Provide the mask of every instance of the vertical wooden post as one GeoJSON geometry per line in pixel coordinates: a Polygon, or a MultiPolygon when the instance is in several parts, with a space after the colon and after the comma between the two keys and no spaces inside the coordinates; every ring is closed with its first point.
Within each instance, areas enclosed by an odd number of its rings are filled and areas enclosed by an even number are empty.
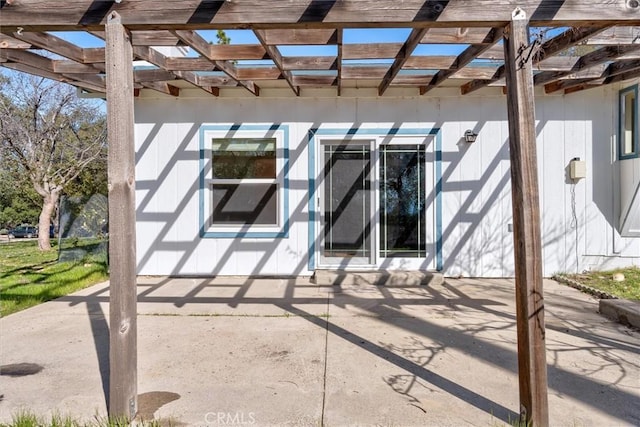
{"type": "Polygon", "coordinates": [[[130,420],[137,414],[137,350],[136,265],[134,147],[133,78],[132,47],[129,34],[122,24],[120,16],[115,12],[108,15],[106,26],[107,125],[108,129],[109,236],[110,282],[110,362],[109,417],[124,417],[130,420]]]}
{"type": "Polygon", "coordinates": [[[541,241],[538,182],[537,172],[535,115],[532,61],[530,50],[528,20],[524,11],[518,8],[512,13],[512,21],[505,34],[504,43],[509,129],[515,260],[519,387],[522,418],[536,426],[548,426],[547,382],[541,241]]]}

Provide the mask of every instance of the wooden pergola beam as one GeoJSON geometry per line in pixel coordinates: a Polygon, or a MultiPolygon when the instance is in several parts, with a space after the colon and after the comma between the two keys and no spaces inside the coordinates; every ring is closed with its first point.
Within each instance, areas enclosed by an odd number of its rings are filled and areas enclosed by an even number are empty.
{"type": "Polygon", "coordinates": [[[458,56],[451,56],[435,55],[433,56],[413,56],[406,61],[403,68],[406,69],[450,69],[458,56]]]}
{"type": "Polygon", "coordinates": [[[179,43],[179,39],[168,30],[159,30],[155,31],[150,30],[146,31],[135,31],[131,32],[132,41],[132,45],[137,46],[175,46],[179,43]]]}
{"type": "Polygon", "coordinates": [[[321,87],[326,86],[332,86],[336,85],[336,76],[315,76],[301,75],[297,75],[293,77],[295,86],[321,87]]]}
{"type": "Polygon", "coordinates": [[[83,49],[65,40],[51,34],[40,32],[23,32],[19,31],[12,34],[14,38],[33,45],[77,62],[84,63],[85,59],[83,49]]]}
{"type": "Polygon", "coordinates": [[[639,42],[640,32],[640,27],[636,26],[615,26],[586,40],[586,45],[610,45],[633,44],[639,42]]]}
{"type": "Polygon", "coordinates": [[[420,88],[420,94],[423,95],[427,93],[441,84],[449,77],[467,65],[485,51],[490,48],[501,39],[503,33],[502,28],[494,28],[492,32],[486,36],[487,40],[484,44],[472,45],[468,47],[458,56],[449,69],[445,70],[440,70],[432,79],[429,84],[420,88]]]}
{"type": "Polygon", "coordinates": [[[634,72],[640,68],[640,58],[634,59],[621,60],[613,63],[609,65],[601,77],[607,78],[634,71],[634,72]]]}
{"type": "Polygon", "coordinates": [[[399,51],[403,45],[402,43],[369,43],[365,44],[343,44],[343,60],[369,59],[380,59],[395,58],[399,51]]]}
{"type": "Polygon", "coordinates": [[[342,90],[343,68],[343,52],[344,50],[343,45],[343,41],[344,33],[343,29],[338,29],[336,32],[337,56],[335,65],[337,70],[337,83],[336,81],[337,89],[337,95],[340,96],[342,95],[342,90]]]}
{"type": "Polygon", "coordinates": [[[0,34],[0,48],[5,49],[29,49],[33,46],[31,44],[14,38],[4,34],[0,34]]]}
{"type": "Polygon", "coordinates": [[[603,85],[614,83],[621,81],[640,77],[640,59],[625,59],[610,64],[601,75],[594,78],[571,80],[561,80],[545,85],[545,93],[552,93],[563,89],[565,94],[569,94],[603,85]]]}
{"type": "Polygon", "coordinates": [[[136,269],[135,192],[134,117],[133,53],[129,35],[117,13],[111,12],[108,17],[106,26],[107,112],[108,146],[109,219],[110,235],[109,244],[110,280],[109,297],[110,345],[109,416],[113,418],[123,417],[132,421],[137,412],[137,350],[136,269]]]}
{"type": "Polygon", "coordinates": [[[83,64],[70,60],[52,60],[52,63],[54,71],[59,73],[82,74],[95,74],[101,71],[91,65],[83,64]]]}
{"type": "Polygon", "coordinates": [[[336,38],[336,30],[332,29],[322,29],[318,30],[312,29],[296,29],[290,30],[275,29],[271,30],[264,30],[263,33],[264,42],[270,45],[314,45],[318,44],[322,45],[327,44],[335,44],[336,38]]]}
{"type": "Polygon", "coordinates": [[[562,80],[545,85],[545,92],[550,93],[561,90],[564,90],[565,95],[594,88],[603,85],[610,84],[626,80],[633,79],[640,77],[640,60],[636,59],[617,61],[609,65],[605,71],[600,77],[596,78],[576,80],[562,80]]]}
{"type": "MultiPolygon", "coordinates": [[[[64,6],[53,8],[50,0],[22,0],[15,2],[3,2],[0,23],[2,31],[17,31],[20,26],[26,31],[76,30],[81,26],[90,30],[102,30],[109,12],[116,11],[121,14],[124,25],[131,30],[244,28],[259,29],[279,28],[318,29],[322,28],[385,27],[501,27],[511,22],[512,1],[492,2],[491,7],[479,1],[426,2],[422,0],[375,0],[289,0],[285,2],[225,1],[207,1],[175,0],[159,3],[155,0],[124,1],[119,3],[105,0],[66,0],[64,6]]],[[[637,1],[617,0],[595,0],[587,2],[580,0],[519,0],[518,5],[530,15],[532,26],[575,26],[584,25],[594,21],[594,11],[598,11],[597,20],[604,22],[624,22],[634,26],[640,22],[640,5],[637,1]]]]}
{"type": "MultiPolygon", "coordinates": [[[[27,73],[36,76],[48,78],[53,80],[71,84],[95,92],[105,92],[105,88],[104,85],[100,86],[94,85],[94,84],[82,81],[76,81],[72,78],[61,74],[46,71],[39,68],[30,66],[22,63],[12,62],[8,62],[1,64],[5,67],[13,70],[27,73]]],[[[0,55],[0,62],[4,61],[0,55]]]]}
{"type": "Polygon", "coordinates": [[[8,61],[20,63],[37,69],[40,69],[49,73],[55,73],[53,62],[53,60],[26,50],[2,49],[0,51],[0,57],[8,61]]]}
{"type": "MultiPolygon", "coordinates": [[[[199,57],[200,58],[182,57],[165,57],[162,68],[173,71],[211,71],[215,70],[215,65],[205,58],[199,57]]],[[[135,46],[134,50],[141,48],[135,46]]]]}
{"type": "Polygon", "coordinates": [[[180,96],[180,89],[177,87],[166,82],[150,81],[152,82],[142,82],[141,85],[146,88],[151,89],[163,94],[176,97],[180,96]]]}
{"type": "MultiPolygon", "coordinates": [[[[337,69],[338,61],[337,63],[338,56],[320,56],[316,57],[312,56],[296,57],[288,56],[290,57],[283,57],[282,63],[284,70],[332,70],[337,69]]],[[[339,45],[339,52],[341,49],[341,45],[339,45]]]]}
{"type": "Polygon", "coordinates": [[[190,71],[178,71],[173,73],[179,78],[205,91],[214,96],[219,96],[219,88],[203,83],[200,75],[190,71]]]}
{"type": "Polygon", "coordinates": [[[283,63],[283,58],[277,46],[268,44],[266,36],[265,31],[261,30],[254,30],[254,33],[266,52],[280,72],[280,73],[285,80],[296,96],[300,96],[300,88],[293,84],[292,73],[284,68],[283,63]]]}
{"type": "Polygon", "coordinates": [[[560,80],[544,85],[545,93],[553,93],[562,90],[566,90],[575,87],[583,86],[590,82],[594,82],[599,79],[588,78],[580,79],[560,80]]]}
{"type": "MultiPolygon", "coordinates": [[[[535,65],[543,60],[577,44],[588,38],[605,30],[607,26],[603,24],[602,25],[573,28],[567,30],[561,34],[550,39],[545,42],[537,49],[537,53],[534,57],[533,65],[535,65]]],[[[468,94],[481,88],[485,87],[498,80],[504,77],[506,66],[502,65],[491,79],[479,80],[474,80],[462,86],[460,91],[463,95],[468,94]]]]}
{"type": "Polygon", "coordinates": [[[544,42],[537,51],[534,60],[534,65],[569,48],[605,31],[610,26],[607,24],[603,24],[599,23],[599,25],[589,25],[577,28],[570,28],[559,35],[544,42]]]}
{"type": "Polygon", "coordinates": [[[530,43],[528,22],[525,12],[518,8],[513,13],[513,19],[505,33],[504,42],[509,133],[509,146],[513,217],[516,293],[516,309],[520,403],[524,424],[544,427],[549,424],[547,385],[542,262],[542,247],[536,150],[536,134],[532,58],[527,56],[527,48],[530,43]]]}
{"type": "Polygon", "coordinates": [[[640,49],[640,44],[636,45],[614,46],[606,46],[584,55],[577,62],[572,70],[566,71],[548,72],[538,73],[534,78],[534,85],[542,85],[561,78],[571,74],[577,72],[599,65],[609,62],[614,59],[638,50],[640,49]]]}
{"type": "Polygon", "coordinates": [[[434,28],[429,31],[421,41],[420,43],[425,44],[482,44],[487,42],[487,38],[491,36],[493,29],[489,27],[485,28],[480,27],[474,28],[463,27],[461,28],[434,28]]]}
{"type": "Polygon", "coordinates": [[[254,60],[267,59],[269,58],[263,46],[261,45],[214,45],[210,45],[209,51],[210,59],[222,61],[235,60],[254,60]]]}
{"type": "Polygon", "coordinates": [[[404,64],[411,55],[419,43],[429,30],[425,28],[413,29],[405,42],[396,55],[393,63],[383,78],[378,88],[378,95],[381,97],[402,68],[404,64]]]}
{"type": "Polygon", "coordinates": [[[259,87],[254,82],[242,80],[237,77],[237,70],[232,62],[216,60],[212,54],[211,45],[198,34],[193,31],[184,31],[178,30],[171,32],[175,35],[182,41],[212,63],[218,69],[222,71],[230,77],[235,80],[249,91],[256,96],[259,96],[259,87]]]}
{"type": "MultiPolygon", "coordinates": [[[[160,81],[164,81],[176,79],[181,79],[217,97],[220,91],[214,89],[209,85],[200,83],[200,76],[191,71],[178,71],[171,69],[167,65],[169,58],[156,50],[145,46],[133,47],[134,54],[138,57],[160,68],[160,70],[138,70],[134,71],[140,75],[144,75],[144,71],[153,72],[169,77],[164,79],[160,78],[147,81],[139,80],[143,86],[172,96],[179,96],[179,88],[169,84],[161,84],[160,81]]],[[[209,71],[215,67],[209,62],[209,71]]]]}
{"type": "Polygon", "coordinates": [[[627,71],[626,72],[617,74],[606,79],[603,83],[604,84],[609,84],[618,82],[626,80],[633,79],[640,77],[640,68],[636,69],[635,69],[627,71]]]}
{"type": "Polygon", "coordinates": [[[137,83],[153,82],[162,81],[168,81],[173,80],[177,77],[171,72],[166,70],[160,69],[145,69],[141,70],[133,70],[134,78],[134,82],[137,83]]]}

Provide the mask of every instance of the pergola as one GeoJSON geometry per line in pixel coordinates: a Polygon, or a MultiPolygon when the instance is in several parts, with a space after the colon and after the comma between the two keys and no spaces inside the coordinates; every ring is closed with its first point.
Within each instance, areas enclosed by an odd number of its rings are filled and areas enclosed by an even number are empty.
{"type": "Polygon", "coordinates": [[[393,87],[414,87],[416,96],[435,96],[442,87],[457,88],[463,96],[488,86],[503,86],[508,108],[514,232],[520,402],[525,419],[537,425],[548,425],[544,315],[534,113],[534,86],[543,86],[545,91],[570,93],[640,76],[640,20],[639,0],[348,0],[176,0],[161,2],[149,0],[68,0],[60,3],[43,0],[0,0],[0,66],[72,84],[89,92],[106,93],[109,137],[109,179],[111,290],[110,295],[110,416],[134,417],[137,405],[134,131],[133,104],[142,91],[151,90],[178,97],[183,89],[201,90],[213,97],[238,94],[260,96],[262,89],[278,88],[291,91],[291,96],[304,96],[309,88],[326,88],[343,97],[349,87],[375,87],[380,97],[393,87]],[[348,30],[404,27],[408,34],[404,42],[344,43],[348,30]],[[215,45],[203,35],[204,29],[241,29],[253,32],[256,44],[215,45]],[[71,43],[59,35],[59,31],[82,31],[104,40],[104,47],[90,48],[71,43]],[[324,46],[329,53],[315,56],[284,55],[285,46],[324,46]],[[187,56],[167,56],[151,46],[187,46],[193,52],[187,56]],[[434,55],[430,49],[442,44],[455,44],[460,51],[457,55],[434,55]],[[143,69],[134,68],[134,58],[152,64],[143,69]],[[579,56],[575,45],[594,45],[579,56]]]}

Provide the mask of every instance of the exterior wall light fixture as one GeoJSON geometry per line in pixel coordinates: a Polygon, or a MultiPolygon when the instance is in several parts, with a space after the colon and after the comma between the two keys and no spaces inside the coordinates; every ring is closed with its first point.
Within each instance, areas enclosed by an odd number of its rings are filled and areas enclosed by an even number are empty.
{"type": "Polygon", "coordinates": [[[464,136],[465,142],[469,143],[473,143],[476,141],[478,134],[473,131],[469,129],[465,131],[464,136]]]}

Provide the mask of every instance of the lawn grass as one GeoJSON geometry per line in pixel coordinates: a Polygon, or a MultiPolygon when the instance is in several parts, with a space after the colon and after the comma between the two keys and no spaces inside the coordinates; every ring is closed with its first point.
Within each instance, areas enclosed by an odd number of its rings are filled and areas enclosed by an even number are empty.
{"type": "Polygon", "coordinates": [[[587,272],[580,274],[568,274],[563,276],[585,285],[599,290],[620,298],[635,300],[640,300],[640,268],[636,267],[627,268],[604,271],[599,271],[587,272]],[[613,281],[613,276],[618,273],[623,273],[625,280],[620,282],[613,281]]]}
{"type": "Polygon", "coordinates": [[[78,261],[72,261],[58,262],[58,250],[56,241],[52,250],[45,252],[39,251],[35,240],[25,241],[14,241],[0,243],[0,315],[5,316],[52,299],[60,297],[108,279],[108,270],[106,252],[94,256],[91,252],[105,242],[95,239],[75,239],[63,245],[63,249],[82,255],[78,261]]]}
{"type": "MultiPolygon", "coordinates": [[[[96,416],[92,421],[80,421],[69,416],[63,416],[58,414],[54,414],[49,418],[39,416],[28,410],[22,410],[12,416],[12,421],[9,423],[0,423],[0,427],[128,427],[132,424],[124,419],[112,419],[96,416]]],[[[147,421],[143,420],[136,420],[135,425],[141,427],[155,427],[172,426],[173,422],[160,422],[156,420],[147,421]]]]}

